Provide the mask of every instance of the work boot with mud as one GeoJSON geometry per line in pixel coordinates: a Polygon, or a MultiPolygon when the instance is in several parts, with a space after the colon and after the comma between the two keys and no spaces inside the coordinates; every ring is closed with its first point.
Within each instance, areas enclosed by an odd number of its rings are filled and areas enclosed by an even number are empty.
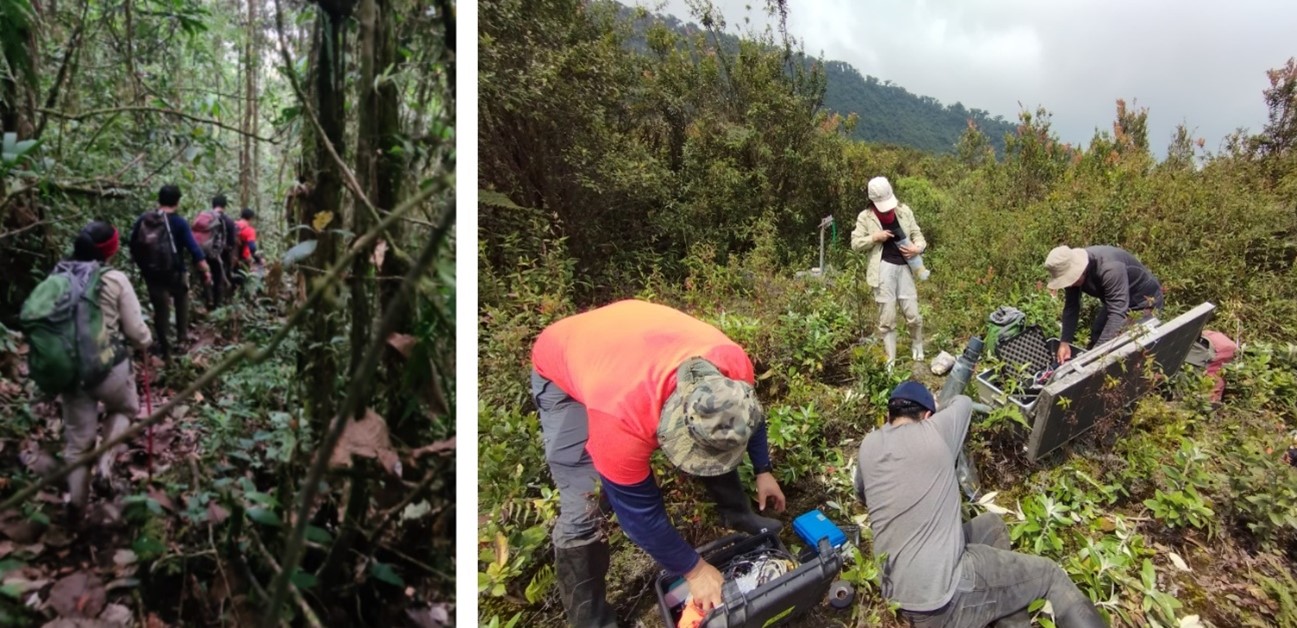
{"type": "Polygon", "coordinates": [[[616,617],[606,598],[606,576],[610,562],[610,551],[607,542],[597,542],[572,548],[557,548],[555,554],[556,575],[562,603],[566,611],[569,625],[575,628],[617,628],[616,617]]]}
{"type": "Polygon", "coordinates": [[[699,478],[718,508],[722,522],[727,527],[753,534],[769,531],[777,533],[782,529],[782,524],[779,520],[758,515],[753,509],[751,501],[744,490],[737,469],[723,475],[699,478]]]}

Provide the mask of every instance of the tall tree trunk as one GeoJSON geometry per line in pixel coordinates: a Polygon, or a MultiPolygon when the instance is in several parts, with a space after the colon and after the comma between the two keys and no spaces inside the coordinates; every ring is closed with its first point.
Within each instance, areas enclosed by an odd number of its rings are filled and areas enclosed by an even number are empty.
{"type": "MultiPolygon", "coordinates": [[[[338,238],[335,232],[341,225],[342,181],[338,165],[330,155],[326,142],[332,144],[338,155],[344,155],[345,103],[343,40],[345,24],[353,6],[351,2],[320,1],[311,73],[313,105],[323,131],[322,136],[310,126],[306,127],[304,152],[309,170],[315,181],[301,204],[303,223],[316,230],[317,249],[310,259],[311,265],[318,269],[329,268],[337,260],[338,238]]],[[[334,397],[339,371],[338,355],[333,348],[333,340],[339,333],[339,317],[325,305],[308,326],[305,362],[303,383],[307,414],[317,429],[322,430],[337,411],[337,401],[334,397]]],[[[322,275],[323,270],[303,270],[301,279],[309,286],[313,279],[322,275]]],[[[326,304],[337,304],[336,286],[326,297],[326,304]]]]}
{"type": "Polygon", "coordinates": [[[260,206],[258,194],[257,178],[259,173],[259,143],[255,138],[258,132],[257,82],[259,70],[257,7],[259,0],[246,0],[247,5],[246,18],[246,38],[243,57],[244,63],[244,96],[241,108],[243,136],[241,140],[240,163],[240,203],[244,206],[260,206]]]}

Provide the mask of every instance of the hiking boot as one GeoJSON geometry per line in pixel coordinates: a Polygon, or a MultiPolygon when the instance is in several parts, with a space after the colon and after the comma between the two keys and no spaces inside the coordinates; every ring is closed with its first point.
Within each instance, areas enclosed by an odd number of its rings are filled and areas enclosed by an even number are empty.
{"type": "Polygon", "coordinates": [[[575,628],[595,627],[600,628],[617,628],[616,617],[606,598],[606,584],[605,579],[610,563],[610,551],[607,542],[599,541],[572,548],[555,548],[555,570],[561,601],[566,611],[569,625],[575,628]]]}
{"type": "Polygon", "coordinates": [[[743,488],[737,469],[723,475],[707,477],[699,476],[699,480],[704,486],[717,507],[723,524],[727,527],[756,535],[768,531],[778,533],[782,528],[782,524],[779,520],[758,515],[752,508],[752,503],[743,488]]]}
{"type": "Polygon", "coordinates": [[[1065,612],[1055,617],[1055,625],[1061,628],[1107,628],[1107,624],[1093,604],[1088,599],[1074,604],[1065,612]]]}

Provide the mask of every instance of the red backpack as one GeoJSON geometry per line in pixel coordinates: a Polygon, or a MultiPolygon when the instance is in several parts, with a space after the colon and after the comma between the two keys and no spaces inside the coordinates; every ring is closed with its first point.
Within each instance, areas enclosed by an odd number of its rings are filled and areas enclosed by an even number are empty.
{"type": "Polygon", "coordinates": [[[214,210],[209,209],[201,212],[197,215],[190,226],[196,241],[207,257],[218,257],[225,250],[225,229],[218,213],[214,210]]]}

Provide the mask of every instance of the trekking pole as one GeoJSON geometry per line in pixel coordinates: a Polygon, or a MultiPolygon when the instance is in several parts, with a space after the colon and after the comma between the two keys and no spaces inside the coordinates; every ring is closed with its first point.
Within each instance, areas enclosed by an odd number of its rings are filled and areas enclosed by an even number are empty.
{"type": "MultiPolygon", "coordinates": [[[[150,417],[153,413],[153,407],[151,395],[151,379],[148,365],[150,358],[146,352],[142,365],[142,374],[144,383],[146,410],[150,417]]],[[[151,484],[153,477],[153,427],[151,424],[147,429],[146,452],[147,467],[149,484],[151,484]]]]}

